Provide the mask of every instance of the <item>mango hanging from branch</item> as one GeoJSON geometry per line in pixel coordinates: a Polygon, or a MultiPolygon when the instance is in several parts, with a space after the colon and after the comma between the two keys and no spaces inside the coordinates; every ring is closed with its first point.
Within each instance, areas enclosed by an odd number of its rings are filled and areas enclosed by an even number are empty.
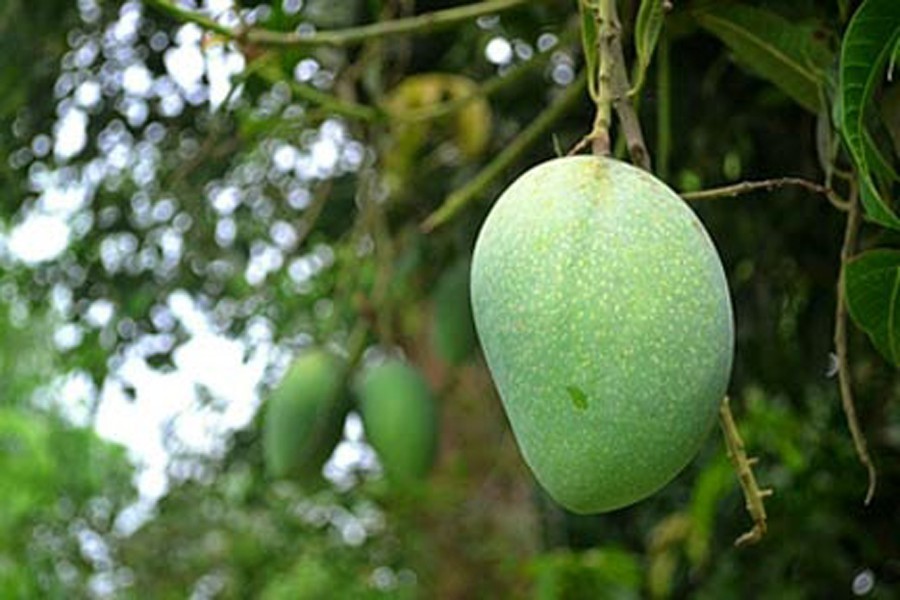
{"type": "Polygon", "coordinates": [[[729,379],[733,355],[732,309],[722,264],[709,236],[690,208],[668,187],[648,173],[616,160],[591,156],[554,159],[527,171],[501,195],[481,228],[473,255],[471,292],[476,328],[490,369],[524,459],[544,488],[562,505],[578,514],[607,511],[635,503],[662,488],[693,458],[711,428],[729,379]]]}

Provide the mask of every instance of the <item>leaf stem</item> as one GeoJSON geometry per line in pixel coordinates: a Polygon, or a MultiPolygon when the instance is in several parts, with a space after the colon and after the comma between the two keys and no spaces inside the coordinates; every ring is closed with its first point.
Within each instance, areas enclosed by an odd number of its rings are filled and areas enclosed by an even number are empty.
{"type": "Polygon", "coordinates": [[[867,506],[872,501],[877,481],[877,473],[868,451],[866,439],[859,422],[852,393],[852,384],[848,358],[847,329],[847,309],[845,288],[846,266],[854,251],[861,221],[861,217],[856,186],[852,186],[843,244],[840,253],[841,266],[837,284],[834,340],[838,371],[838,379],[843,409],[859,460],[866,468],[868,475],[868,486],[864,502],[867,506]]]}
{"type": "Polygon", "coordinates": [[[556,100],[539,115],[501,152],[472,179],[465,185],[451,193],[439,208],[429,215],[421,225],[423,232],[429,232],[449,221],[471,202],[484,193],[487,187],[515,163],[525,151],[544,135],[554,123],[577,103],[585,87],[586,75],[583,71],[576,81],[569,85],[556,100]]]}
{"type": "Polygon", "coordinates": [[[792,177],[779,178],[756,181],[744,181],[731,185],[692,192],[685,192],[680,194],[685,201],[693,201],[708,200],[736,196],[759,190],[771,191],[777,188],[791,186],[798,186],[815,193],[824,195],[836,209],[846,212],[850,210],[850,203],[839,196],[833,189],[802,178],[792,177]]]}
{"type": "Polygon", "coordinates": [[[759,542],[767,530],[767,518],[764,502],[764,498],[774,494],[772,489],[760,489],[755,477],[752,467],[758,459],[747,457],[744,444],[734,420],[729,403],[729,399],[726,395],[721,402],[719,411],[720,423],[725,439],[728,457],[736,471],[745,498],[746,508],[754,523],[752,529],[739,536],[735,541],[735,546],[743,546],[759,542]]]}
{"type": "Polygon", "coordinates": [[[351,46],[371,39],[406,34],[426,34],[446,28],[460,22],[527,4],[530,0],[489,0],[405,18],[374,23],[340,30],[322,31],[308,34],[297,32],[281,32],[255,27],[244,29],[235,29],[225,26],[202,14],[179,7],[170,0],[143,0],[148,4],[183,22],[191,22],[228,38],[255,45],[292,46],[351,46]]]}

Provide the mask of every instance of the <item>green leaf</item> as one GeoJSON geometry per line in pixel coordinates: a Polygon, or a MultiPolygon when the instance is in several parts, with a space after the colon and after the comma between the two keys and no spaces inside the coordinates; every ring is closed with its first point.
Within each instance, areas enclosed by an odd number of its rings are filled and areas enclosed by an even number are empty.
{"type": "Polygon", "coordinates": [[[900,177],[894,168],[890,158],[886,156],[876,143],[869,132],[867,131],[863,135],[864,141],[866,161],[873,175],[885,182],[892,183],[900,181],[900,177]]]}
{"type": "Polygon", "coordinates": [[[635,67],[636,71],[634,75],[632,93],[637,93],[642,85],[664,23],[665,11],[663,0],[642,0],[640,5],[635,24],[634,40],[637,60],[635,67]]]}
{"type": "Polygon", "coordinates": [[[888,200],[881,195],[873,182],[865,133],[865,113],[879,81],[883,76],[885,64],[891,55],[900,35],[900,11],[895,0],[866,0],[853,16],[845,33],[841,49],[839,94],[841,111],[839,123],[847,146],[859,173],[862,201],[867,216],[879,224],[900,230],[900,220],[891,208],[888,200]]]}
{"type": "Polygon", "coordinates": [[[852,259],[846,266],[845,279],[845,290],[849,312],[855,323],[868,334],[875,346],[884,357],[895,365],[900,365],[900,250],[879,249],[866,252],[852,259]]]}
{"type": "Polygon", "coordinates": [[[809,111],[816,113],[822,108],[822,89],[825,77],[824,70],[832,59],[832,54],[818,28],[792,22],[770,11],[734,3],[717,3],[695,13],[695,18],[702,27],[717,37],[733,51],[737,59],[748,68],[775,85],[809,111]]]}
{"type": "Polygon", "coordinates": [[[595,101],[599,98],[599,90],[597,78],[598,74],[599,51],[598,44],[598,30],[594,3],[589,0],[578,0],[579,9],[581,20],[581,29],[583,50],[585,59],[588,82],[588,92],[595,101]]]}

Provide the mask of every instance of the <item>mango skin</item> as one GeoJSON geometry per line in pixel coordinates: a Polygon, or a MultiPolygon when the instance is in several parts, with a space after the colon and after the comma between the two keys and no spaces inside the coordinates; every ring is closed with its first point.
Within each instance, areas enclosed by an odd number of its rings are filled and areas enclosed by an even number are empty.
{"type": "Polygon", "coordinates": [[[503,193],[485,220],[477,240],[472,263],[471,296],[477,333],[523,457],[540,483],[557,502],[577,514],[609,511],[637,502],[662,488],[693,458],[711,428],[730,376],[734,344],[732,309],[725,275],[716,249],[696,215],[671,189],[648,173],[613,159],[589,156],[553,159],[528,170],[503,193]]]}
{"type": "Polygon", "coordinates": [[[284,378],[273,391],[267,402],[263,428],[263,444],[265,460],[268,472],[276,478],[293,478],[302,483],[317,484],[321,481],[322,468],[341,438],[345,419],[351,405],[349,390],[345,382],[345,365],[341,359],[321,349],[313,349],[299,356],[289,368],[284,378]]]}
{"type": "Polygon", "coordinates": [[[367,440],[377,453],[388,479],[394,483],[407,484],[423,479],[430,470],[436,454],[438,434],[438,421],[435,401],[426,381],[416,369],[399,360],[391,360],[372,367],[363,374],[356,389],[360,411],[367,440]]]}

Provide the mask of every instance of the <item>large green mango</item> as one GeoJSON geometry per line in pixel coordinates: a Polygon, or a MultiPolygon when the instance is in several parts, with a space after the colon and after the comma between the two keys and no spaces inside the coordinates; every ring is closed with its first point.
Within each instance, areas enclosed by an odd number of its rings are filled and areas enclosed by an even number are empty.
{"type": "Polygon", "coordinates": [[[469,285],[470,265],[469,260],[459,260],[446,271],[438,280],[433,297],[432,345],[439,358],[452,365],[458,365],[465,361],[473,352],[476,342],[471,306],[469,301],[470,289],[469,285]]]}
{"type": "Polygon", "coordinates": [[[362,376],[357,390],[362,420],[367,439],[378,455],[388,479],[401,484],[423,478],[428,472],[434,460],[437,446],[438,429],[436,405],[427,383],[416,369],[398,360],[391,360],[371,368],[362,376]]]}
{"type": "Polygon", "coordinates": [[[471,293],[476,327],[488,364],[524,458],[543,487],[562,505],[577,513],[603,512],[625,506],[649,496],[670,481],[694,456],[713,423],[729,379],[733,354],[733,321],[727,284],[718,254],[698,218],[676,194],[652,175],[616,160],[590,156],[554,159],[527,171],[504,192],[490,212],[477,238],[472,264],[471,293]]]}
{"type": "Polygon", "coordinates": [[[350,407],[350,397],[345,381],[345,365],[341,359],[325,351],[317,349],[307,352],[296,359],[269,398],[264,417],[264,454],[268,470],[274,477],[292,477],[310,484],[319,480],[322,468],[340,439],[345,418],[350,407]]]}

